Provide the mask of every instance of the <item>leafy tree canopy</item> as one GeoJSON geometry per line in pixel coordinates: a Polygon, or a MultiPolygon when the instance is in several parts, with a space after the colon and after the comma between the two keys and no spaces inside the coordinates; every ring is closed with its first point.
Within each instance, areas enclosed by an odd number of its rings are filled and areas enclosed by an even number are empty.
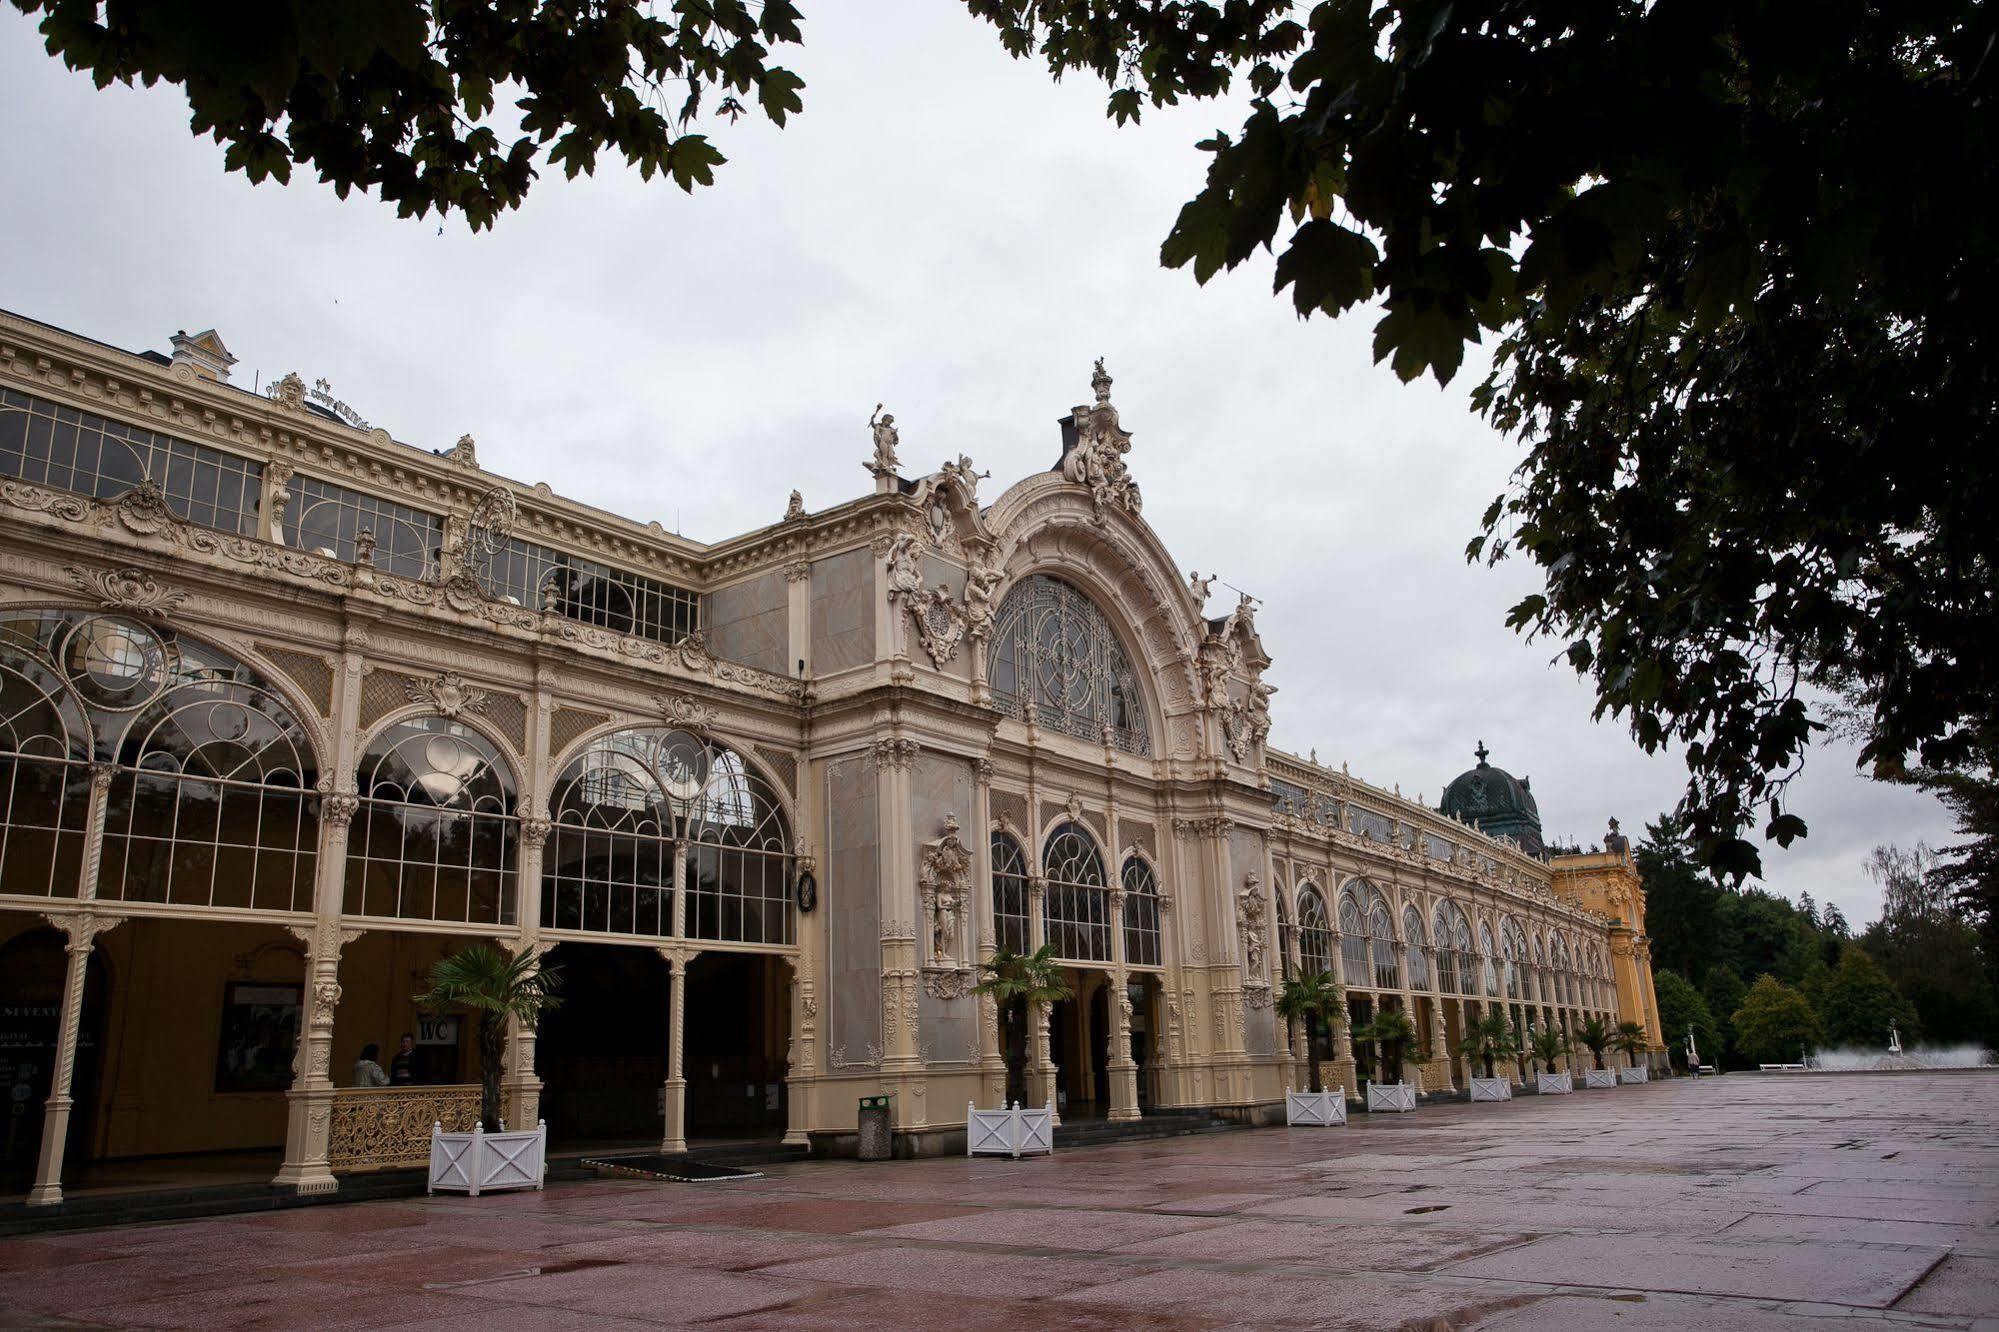
{"type": "Polygon", "coordinates": [[[1753,829],[1785,846],[1807,831],[1784,792],[1824,718],[1811,687],[1857,679],[1870,698],[1863,759],[1884,776],[1914,765],[1941,774],[1981,762],[1976,735],[1998,735],[1999,541],[1995,499],[1995,243],[1993,213],[1970,202],[1998,193],[1991,8],[1971,0],[1829,0],[1825,4],[1530,0],[1325,0],[1301,22],[1287,0],[966,0],[1016,54],[1107,80],[1111,116],[1239,89],[1248,99],[1242,128],[1207,139],[1208,177],[1163,242],[1161,260],[1202,280],[1274,250],[1276,286],[1303,316],[1379,301],[1374,350],[1403,377],[1451,378],[1470,344],[1499,333],[1492,372],[1474,398],[1491,424],[1522,439],[1528,454],[1467,552],[1474,560],[1526,553],[1546,582],[1512,609],[1513,626],[1566,643],[1566,658],[1648,751],[1676,743],[1689,765],[1686,815],[1702,861],[1733,877],[1761,870],[1753,829]]]}
{"type": "Polygon", "coordinates": [[[1817,1016],[1802,994],[1766,974],[1759,977],[1731,1017],[1742,1056],[1753,1063],[1798,1062],[1809,1049],[1820,1043],[1822,1032],[1817,1016]]]}
{"type": "Polygon", "coordinates": [[[1677,971],[1661,970],[1655,973],[1655,992],[1663,1035],[1677,1065],[1684,1066],[1684,1042],[1689,1029],[1693,1032],[1698,1053],[1706,1062],[1718,1061],[1722,1052],[1722,1042],[1719,1030],[1711,1011],[1698,990],[1677,971]]]}
{"type": "Polygon", "coordinates": [[[1913,1044],[1921,1033],[1917,1012],[1880,967],[1859,947],[1848,947],[1827,981],[1816,1006],[1828,1044],[1879,1050],[1887,1045],[1889,1021],[1895,1021],[1905,1042],[1913,1044]]]}
{"type": "Polygon", "coordinates": [[[520,0],[292,0],[216,5],[187,0],[12,0],[24,14],[37,15],[48,50],[104,87],[112,82],[175,83],[188,94],[191,129],[226,145],[225,166],[256,181],[289,181],[295,165],[312,168],[340,194],[374,189],[404,217],[459,209],[476,230],[522,202],[544,157],[570,177],[593,171],[600,152],[615,151],[647,178],[663,172],[684,190],[708,184],[724,158],[705,134],[688,129],[705,109],[732,121],[753,107],[780,126],[801,107],[802,78],[771,61],[773,46],[802,43],[799,11],[787,0],[683,0],[667,5],[618,0],[549,5],[520,0]],[[516,117],[495,116],[500,101],[511,101],[516,117]]]}
{"type": "MultiPolygon", "coordinates": [[[[1973,923],[1979,917],[1972,903],[1960,894],[1951,864],[1920,842],[1912,848],[1877,847],[1868,859],[1869,873],[1883,889],[1883,915],[1863,933],[1858,947],[1878,965],[1884,979],[1910,1001],[1920,1018],[1922,1036],[1937,1043],[1976,1042],[1999,1045],[1999,977],[1973,923]]],[[[1905,1039],[1911,1034],[1910,1024],[1903,1020],[1905,1039]]]]}

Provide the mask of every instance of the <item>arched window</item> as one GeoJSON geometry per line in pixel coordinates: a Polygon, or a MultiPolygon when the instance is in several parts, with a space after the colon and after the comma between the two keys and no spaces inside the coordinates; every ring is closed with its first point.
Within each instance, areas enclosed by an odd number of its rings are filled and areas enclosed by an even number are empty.
{"type": "Polygon", "coordinates": [[[1103,739],[1107,727],[1112,743],[1124,751],[1147,757],[1150,753],[1149,730],[1135,673],[1106,616],[1069,583],[1035,574],[1017,583],[1002,600],[991,640],[990,682],[999,710],[1020,717],[1030,703],[1039,725],[1095,743],[1103,739]]]}
{"type": "Polygon", "coordinates": [[[1367,912],[1368,930],[1373,960],[1374,984],[1377,989],[1390,990],[1400,989],[1401,981],[1392,918],[1386,903],[1376,891],[1367,912]]]}
{"type": "Polygon", "coordinates": [[[1121,876],[1124,894],[1123,921],[1126,960],[1130,965],[1154,967],[1161,965],[1161,946],[1159,900],[1153,868],[1142,858],[1136,854],[1126,857],[1121,876]]]}
{"type": "Polygon", "coordinates": [[[1299,961],[1302,970],[1307,973],[1331,972],[1332,967],[1330,922],[1324,898],[1315,885],[1308,883],[1301,887],[1298,896],[1298,921],[1299,961]]]}
{"type": "Polygon", "coordinates": [[[1030,953],[1030,932],[1028,867],[1024,853],[1016,839],[1004,831],[993,831],[989,839],[992,870],[995,939],[997,947],[1019,954],[1030,953]]]}
{"type": "Polygon", "coordinates": [[[88,767],[93,751],[92,725],[55,663],[48,641],[59,636],[65,621],[60,612],[8,612],[0,622],[0,890],[9,894],[74,898],[78,893],[90,799],[88,767]]]}
{"type": "Polygon", "coordinates": [[[662,740],[657,769],[664,779],[674,821],[688,844],[686,929],[687,937],[745,943],[788,946],[795,942],[792,896],[793,860],[783,808],[769,784],[734,751],[683,732],[670,732],[662,740]]]}
{"type": "Polygon", "coordinates": [[[513,775],[490,741],[467,726],[440,716],[417,716],[387,727],[369,743],[357,768],[361,803],[350,832],[343,907],[349,915],[512,926],[516,920],[514,867],[518,822],[513,775]]]}
{"type": "Polygon", "coordinates": [[[1413,990],[1427,990],[1431,987],[1429,958],[1421,915],[1413,905],[1405,908],[1403,916],[1404,938],[1404,958],[1409,988],[1413,990]]]}
{"type": "Polygon", "coordinates": [[[1058,957],[1082,961],[1107,961],[1111,959],[1108,889],[1102,858],[1091,835],[1076,822],[1064,822],[1051,833],[1042,851],[1046,883],[1045,936],[1058,957]]]}
{"type": "Polygon", "coordinates": [[[1458,989],[1463,994],[1472,995],[1477,993],[1477,956],[1474,951],[1473,937],[1469,921],[1462,909],[1454,902],[1450,902],[1452,947],[1456,956],[1458,989]]]}
{"type": "Polygon", "coordinates": [[[1339,919],[1342,966],[1345,983],[1350,986],[1370,986],[1372,978],[1366,919],[1351,889],[1340,893],[1338,915],[1339,919]]]}
{"type": "Polygon", "coordinates": [[[1482,993],[1488,997],[1498,997],[1501,993],[1495,962],[1495,943],[1489,925],[1481,923],[1479,927],[1479,943],[1482,971],[1482,993]]]}
{"type": "Polygon", "coordinates": [[[1434,942],[1438,989],[1441,994],[1456,993],[1456,954],[1454,950],[1448,904],[1440,901],[1433,910],[1431,931],[1434,942]]]}
{"type": "Polygon", "coordinates": [[[553,828],[544,854],[541,923],[544,927],[669,937],[674,929],[672,903],[675,845],[664,789],[652,762],[656,748],[639,733],[619,733],[592,743],[556,780],[550,806],[553,828]]]}
{"type": "Polygon", "coordinates": [[[1528,953],[1526,941],[1518,926],[1509,919],[1502,923],[1500,947],[1505,997],[1518,1001],[1523,998],[1522,972],[1528,953]]]}
{"type": "Polygon", "coordinates": [[[107,900],[310,912],[318,838],[317,766],[309,731],[265,678],[221,650],[128,617],[84,611],[8,611],[0,625],[0,794],[0,881],[10,893],[74,897],[81,872],[90,788],[87,764],[92,757],[110,768],[96,895],[107,900]]]}

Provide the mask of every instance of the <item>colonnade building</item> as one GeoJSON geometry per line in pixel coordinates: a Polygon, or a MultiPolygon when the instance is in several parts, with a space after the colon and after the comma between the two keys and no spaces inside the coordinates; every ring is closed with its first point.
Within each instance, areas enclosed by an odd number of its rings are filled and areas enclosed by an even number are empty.
{"type": "MultiPolygon", "coordinates": [[[[905,468],[892,418],[876,418],[867,493],[708,545],[484,471],[470,437],[438,452],[400,442],[292,374],[253,394],[215,332],[175,335],[170,353],[128,352],[0,312],[0,1078],[12,1091],[4,1142],[11,1189],[53,1203],[66,1181],[131,1158],[267,1150],[278,1185],[325,1191],[344,1173],[420,1161],[432,1121],[456,1128],[476,1113],[477,1052],[468,1022],[414,1004],[434,960],[476,941],[560,968],[565,1004],[509,1039],[503,1080],[511,1123],[546,1121],[555,1146],[769,1134],[837,1153],[852,1145],[857,1096],[890,1094],[903,1150],[960,1150],[967,1102],[997,1103],[1005,1078],[996,1008],[972,990],[992,951],[1053,945],[1075,990],[1032,1037],[1030,1085],[1071,1117],[1199,1107],[1262,1120],[1301,1079],[1305,1047],[1272,1008],[1287,973],[1323,967],[1344,982],[1354,1016],[1393,1006],[1416,1018],[1426,1090],[1451,1088],[1467,1071],[1451,1054],[1468,1016],[1497,1004],[1524,1024],[1635,1019],[1659,1042],[1638,879],[1621,841],[1592,856],[1548,857],[1524,787],[1480,758],[1437,810],[1270,746],[1268,657],[1248,598],[1211,614],[1205,580],[1184,578],[1142,512],[1107,374],[1050,436],[1051,468],[989,495],[969,459],[905,468]],[[371,1044],[396,1085],[356,1088],[350,1072],[371,1044]]],[[[1324,1037],[1336,1076],[1358,1086],[1345,1022],[1324,1037]]]]}

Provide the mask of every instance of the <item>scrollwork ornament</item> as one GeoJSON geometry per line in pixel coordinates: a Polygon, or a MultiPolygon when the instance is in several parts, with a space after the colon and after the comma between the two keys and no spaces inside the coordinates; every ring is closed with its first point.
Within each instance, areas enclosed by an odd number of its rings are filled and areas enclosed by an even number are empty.
{"type": "Polygon", "coordinates": [[[145,616],[157,616],[179,608],[190,595],[182,590],[171,590],[158,583],[151,574],[134,567],[115,570],[92,570],[77,566],[66,566],[65,571],[80,591],[95,598],[104,609],[127,612],[145,616]]]}
{"type": "Polygon", "coordinates": [[[484,691],[473,688],[456,672],[447,672],[426,680],[411,680],[406,687],[406,694],[411,702],[429,707],[445,718],[454,719],[463,714],[481,714],[490,704],[489,695],[484,691]]]}

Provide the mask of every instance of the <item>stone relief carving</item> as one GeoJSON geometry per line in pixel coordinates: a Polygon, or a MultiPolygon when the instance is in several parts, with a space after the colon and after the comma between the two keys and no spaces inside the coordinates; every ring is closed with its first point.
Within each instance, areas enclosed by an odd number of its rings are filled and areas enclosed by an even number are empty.
{"type": "Polygon", "coordinates": [[[940,836],[923,844],[919,869],[919,885],[923,907],[929,923],[932,966],[961,966],[960,949],[964,913],[969,896],[972,853],[960,837],[961,824],[955,812],[946,816],[940,836]]]}
{"type": "Polygon", "coordinates": [[[685,695],[657,694],[656,698],[662,719],[672,726],[693,729],[704,729],[712,726],[716,718],[715,709],[704,703],[685,695]]]}
{"type": "Polygon", "coordinates": [[[445,718],[455,718],[462,714],[479,714],[486,711],[491,697],[484,691],[470,687],[464,679],[454,672],[447,672],[426,680],[411,680],[406,686],[406,693],[411,702],[430,707],[445,718]]]}
{"type": "Polygon", "coordinates": [[[1096,362],[1091,382],[1095,395],[1095,406],[1078,406],[1071,412],[1076,441],[1063,457],[1060,472],[1066,480],[1089,488],[1096,524],[1104,525],[1108,510],[1113,504],[1135,515],[1141,510],[1139,486],[1131,479],[1123,456],[1129,451],[1131,435],[1121,428],[1117,411],[1110,403],[1111,380],[1100,357],[1096,362]]]}
{"type": "Polygon", "coordinates": [[[801,491],[793,489],[789,494],[783,521],[788,523],[801,521],[805,519],[807,515],[801,491]]]}
{"type": "Polygon", "coordinates": [[[272,384],[267,391],[267,396],[279,407],[289,411],[304,412],[306,387],[302,377],[295,372],[290,372],[272,384]]]}
{"type": "Polygon", "coordinates": [[[137,568],[102,571],[66,565],[65,572],[80,591],[95,598],[104,609],[125,611],[142,615],[159,615],[178,608],[188,597],[188,593],[163,587],[148,573],[137,568]]]}
{"type": "Polygon", "coordinates": [[[1245,987],[1261,987],[1267,990],[1269,983],[1265,961],[1267,909],[1259,872],[1252,870],[1244,877],[1244,885],[1238,896],[1238,922],[1246,958],[1245,987]]]}
{"type": "Polygon", "coordinates": [[[446,461],[465,468],[476,470],[479,466],[476,456],[476,445],[473,437],[468,433],[461,436],[452,447],[441,455],[446,461]]]}
{"type": "Polygon", "coordinates": [[[885,738],[876,741],[872,750],[876,763],[883,768],[908,768],[920,752],[920,747],[915,741],[897,738],[885,738]]]}
{"type": "Polygon", "coordinates": [[[967,615],[945,585],[940,584],[932,590],[905,595],[905,600],[915,624],[920,644],[939,670],[956,658],[960,643],[967,630],[967,615]]]}

